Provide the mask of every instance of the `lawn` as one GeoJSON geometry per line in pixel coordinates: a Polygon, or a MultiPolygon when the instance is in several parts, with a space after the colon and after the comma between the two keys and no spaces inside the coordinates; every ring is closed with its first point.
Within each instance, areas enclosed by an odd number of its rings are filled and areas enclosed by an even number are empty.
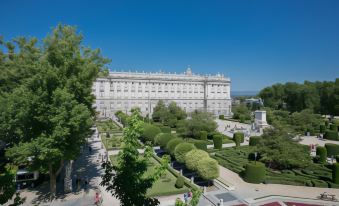
{"type": "Polygon", "coordinates": [[[114,133],[122,133],[122,128],[114,122],[112,120],[108,120],[106,121],[98,121],[97,120],[96,125],[98,129],[99,133],[107,133],[105,132],[114,133]]]}
{"type": "MultiPolygon", "coordinates": [[[[269,168],[266,168],[266,178],[264,183],[277,184],[297,185],[301,186],[320,187],[333,187],[338,188],[339,186],[332,183],[331,178],[332,173],[329,165],[325,165],[312,163],[305,168],[301,169],[283,170],[273,170],[269,168]]],[[[219,163],[221,165],[241,175],[242,171],[244,171],[244,166],[248,163],[253,160],[253,153],[256,151],[256,147],[243,146],[238,149],[232,148],[226,148],[221,151],[217,152],[214,157],[219,163]],[[249,160],[250,157],[252,160],[249,160]]]]}
{"type": "MultiPolygon", "coordinates": [[[[179,189],[175,187],[176,178],[172,173],[167,170],[166,170],[164,175],[158,180],[154,183],[152,188],[148,190],[147,195],[151,197],[158,196],[164,196],[168,195],[181,194],[188,191],[189,190],[185,185],[184,187],[179,189]]],[[[151,173],[154,172],[155,167],[160,164],[153,158],[151,158],[149,163],[148,164],[148,169],[146,173],[146,175],[151,173]]],[[[110,156],[110,158],[113,163],[117,161],[117,156],[110,156]]]]}

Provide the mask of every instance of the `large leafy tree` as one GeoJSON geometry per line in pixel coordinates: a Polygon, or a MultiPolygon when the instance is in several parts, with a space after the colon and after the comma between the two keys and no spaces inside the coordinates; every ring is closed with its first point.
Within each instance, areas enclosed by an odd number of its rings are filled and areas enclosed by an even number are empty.
{"type": "Polygon", "coordinates": [[[166,169],[168,162],[167,158],[162,159],[162,164],[155,169],[154,173],[147,175],[145,174],[147,170],[147,164],[152,155],[152,151],[151,148],[147,147],[145,154],[141,157],[137,149],[139,145],[138,140],[142,132],[142,121],[138,117],[139,113],[135,112],[130,118],[128,123],[128,127],[124,129],[124,133],[123,137],[124,145],[122,151],[119,155],[117,164],[112,165],[109,161],[103,164],[105,171],[101,185],[106,187],[106,190],[111,192],[116,197],[120,200],[122,206],[133,206],[142,205],[149,206],[158,205],[159,201],[155,198],[146,197],[147,190],[152,187],[153,183],[161,176],[166,169]]]}
{"type": "Polygon", "coordinates": [[[60,172],[65,161],[75,159],[79,154],[81,145],[85,142],[86,138],[90,134],[94,112],[92,105],[94,97],[91,93],[91,88],[93,82],[108,60],[101,57],[99,50],[92,50],[82,46],[82,35],[76,32],[76,28],[70,26],[58,25],[44,40],[41,44],[37,45],[37,39],[18,38],[11,42],[2,42],[8,53],[0,52],[0,105],[0,139],[10,144],[6,154],[16,165],[25,165],[30,169],[50,174],[50,189],[52,195],[56,193],[56,177],[60,172]]]}

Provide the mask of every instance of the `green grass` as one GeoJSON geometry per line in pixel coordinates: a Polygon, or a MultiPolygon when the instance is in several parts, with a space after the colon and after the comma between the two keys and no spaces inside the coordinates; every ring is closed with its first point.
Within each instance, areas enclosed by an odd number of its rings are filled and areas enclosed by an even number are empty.
{"type": "Polygon", "coordinates": [[[110,138],[106,138],[106,135],[101,135],[101,139],[103,144],[104,144],[106,149],[110,149],[119,148],[122,146],[122,136],[111,135],[111,137],[110,138]]]}
{"type": "MultiPolygon", "coordinates": [[[[163,196],[170,195],[179,194],[189,191],[188,187],[184,186],[184,187],[179,189],[175,187],[176,178],[170,171],[166,170],[164,175],[154,183],[152,188],[151,188],[147,191],[147,195],[151,197],[158,196],[163,196]]],[[[153,158],[151,158],[149,163],[148,164],[148,169],[146,173],[144,174],[147,175],[152,174],[157,165],[159,165],[158,161],[157,161],[153,158]]],[[[113,165],[117,162],[117,156],[110,156],[110,159],[113,165]]]]}
{"type": "Polygon", "coordinates": [[[224,136],[223,139],[222,143],[225,144],[234,143],[234,141],[228,137],[226,136],[224,136]]]}

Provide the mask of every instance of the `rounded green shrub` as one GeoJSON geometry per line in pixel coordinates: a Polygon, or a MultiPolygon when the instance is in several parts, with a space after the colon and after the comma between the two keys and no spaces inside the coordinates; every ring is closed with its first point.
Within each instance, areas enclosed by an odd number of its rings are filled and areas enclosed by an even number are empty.
{"type": "Polygon", "coordinates": [[[259,136],[251,136],[249,140],[249,144],[250,146],[254,146],[258,145],[261,139],[261,137],[259,136]]]}
{"type": "Polygon", "coordinates": [[[217,134],[213,136],[214,149],[222,149],[222,143],[223,137],[221,135],[217,134]]]}
{"type": "Polygon", "coordinates": [[[206,180],[211,180],[219,177],[219,166],[217,161],[216,160],[209,157],[202,159],[198,162],[197,171],[200,177],[206,180]]]}
{"type": "Polygon", "coordinates": [[[184,163],[185,161],[185,155],[190,151],[196,148],[195,147],[192,143],[183,142],[183,143],[178,144],[175,148],[174,152],[174,156],[177,161],[181,163],[184,163]]]}
{"type": "Polygon", "coordinates": [[[165,147],[170,140],[174,139],[173,135],[172,135],[169,133],[160,133],[155,137],[155,141],[156,145],[158,145],[163,148],[164,147],[165,147]]]}
{"type": "Polygon", "coordinates": [[[237,132],[233,134],[233,139],[236,144],[237,147],[239,147],[241,142],[242,144],[244,141],[244,133],[238,132],[237,132]]]}
{"type": "Polygon", "coordinates": [[[257,163],[248,163],[245,167],[244,175],[244,179],[246,182],[253,183],[260,183],[264,181],[266,176],[266,169],[264,164],[260,162],[255,162],[257,163]]]}
{"type": "Polygon", "coordinates": [[[175,183],[175,187],[178,188],[183,188],[184,184],[184,176],[183,178],[180,174],[180,176],[178,176],[175,183]]]}
{"type": "Polygon", "coordinates": [[[335,157],[337,155],[339,155],[339,145],[331,143],[327,143],[326,142],[325,147],[327,151],[327,156],[330,157],[334,156],[335,157]]]}
{"type": "Polygon", "coordinates": [[[336,163],[332,165],[332,179],[333,183],[338,184],[339,184],[339,163],[336,163]]]}
{"type": "Polygon", "coordinates": [[[327,130],[324,135],[324,138],[330,140],[338,140],[338,132],[336,131],[331,130],[327,130]]]}
{"type": "Polygon", "coordinates": [[[155,138],[157,134],[161,133],[161,132],[160,128],[154,125],[145,123],[143,126],[143,131],[142,136],[145,142],[146,141],[151,141],[153,143],[155,138]]]}
{"type": "Polygon", "coordinates": [[[161,126],[160,129],[162,133],[171,133],[171,127],[167,126],[161,126]]]}
{"type": "Polygon", "coordinates": [[[225,120],[224,115],[219,115],[219,119],[224,120],[224,118],[225,120]]]}
{"type": "Polygon", "coordinates": [[[209,134],[205,131],[200,131],[199,134],[199,139],[202,140],[207,140],[207,135],[209,134]]]}
{"type": "Polygon", "coordinates": [[[179,138],[175,138],[171,140],[167,143],[166,147],[166,151],[171,155],[174,156],[175,147],[179,144],[185,141],[182,140],[184,139],[179,138]]]}
{"type": "Polygon", "coordinates": [[[338,131],[338,126],[335,124],[331,124],[330,126],[330,130],[333,131],[339,132],[338,131]]]}
{"type": "Polygon", "coordinates": [[[322,123],[319,127],[320,134],[321,132],[322,134],[325,133],[326,129],[326,126],[323,124],[322,123]]]}
{"type": "Polygon", "coordinates": [[[198,165],[200,160],[204,159],[209,157],[209,154],[206,152],[202,150],[198,149],[194,149],[190,151],[185,155],[185,164],[188,169],[193,170],[197,170],[198,165]]]}
{"type": "Polygon", "coordinates": [[[201,149],[202,150],[207,151],[207,143],[206,142],[201,140],[198,140],[194,142],[194,144],[197,149],[201,149]]]}
{"type": "Polygon", "coordinates": [[[318,146],[317,148],[316,146],[316,155],[319,156],[319,162],[324,163],[326,163],[327,157],[327,151],[325,147],[318,146]]]}

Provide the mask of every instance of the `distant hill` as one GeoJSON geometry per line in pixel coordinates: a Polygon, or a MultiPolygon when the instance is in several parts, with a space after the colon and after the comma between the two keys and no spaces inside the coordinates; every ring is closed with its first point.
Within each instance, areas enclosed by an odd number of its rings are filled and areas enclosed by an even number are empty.
{"type": "Polygon", "coordinates": [[[231,97],[242,96],[255,96],[260,92],[258,91],[231,91],[231,97]]]}

